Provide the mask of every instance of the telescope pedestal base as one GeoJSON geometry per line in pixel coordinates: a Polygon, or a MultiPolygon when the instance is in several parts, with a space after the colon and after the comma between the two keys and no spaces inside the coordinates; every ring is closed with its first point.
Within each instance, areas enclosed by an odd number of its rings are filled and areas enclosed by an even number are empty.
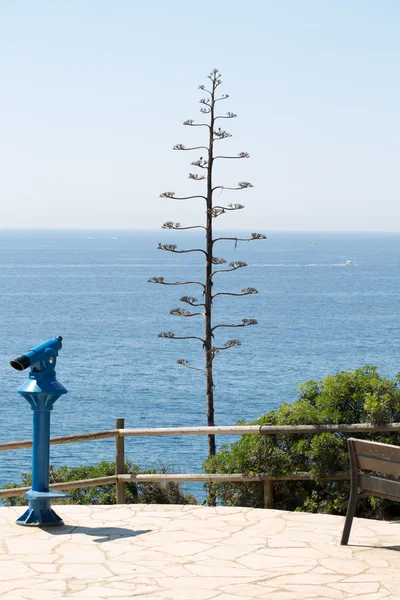
{"type": "MultiPolygon", "coordinates": [[[[57,515],[51,507],[41,507],[35,506],[31,507],[31,505],[28,509],[16,522],[18,525],[35,527],[44,526],[56,526],[64,524],[63,520],[57,515]]],[[[38,501],[34,504],[38,504],[42,501],[38,501]]]]}
{"type": "Polygon", "coordinates": [[[18,525],[35,527],[46,526],[58,526],[64,524],[63,520],[59,517],[51,507],[51,498],[60,498],[71,497],[71,495],[67,493],[57,491],[41,492],[36,492],[30,489],[26,494],[26,496],[29,500],[29,507],[24,513],[16,522],[18,525]]]}

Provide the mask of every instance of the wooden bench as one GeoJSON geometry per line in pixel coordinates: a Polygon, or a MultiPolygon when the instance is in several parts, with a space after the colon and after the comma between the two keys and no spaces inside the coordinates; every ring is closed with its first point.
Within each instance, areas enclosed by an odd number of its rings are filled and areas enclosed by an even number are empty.
{"type": "Polygon", "coordinates": [[[400,502],[400,481],[365,473],[363,471],[371,471],[382,474],[396,476],[400,476],[400,447],[392,445],[349,438],[348,443],[351,472],[351,484],[349,502],[342,536],[341,545],[347,545],[357,502],[361,497],[372,496],[400,502]]]}

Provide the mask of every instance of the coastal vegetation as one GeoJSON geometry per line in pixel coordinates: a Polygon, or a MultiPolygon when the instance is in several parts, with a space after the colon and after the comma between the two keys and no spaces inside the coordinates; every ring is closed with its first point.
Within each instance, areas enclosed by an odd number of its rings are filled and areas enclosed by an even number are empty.
{"type": "MultiPolygon", "coordinates": [[[[138,483],[128,482],[125,488],[126,503],[165,504],[196,504],[195,498],[191,495],[186,493],[182,487],[177,482],[142,482],[138,483]]],[[[111,476],[115,474],[115,462],[102,461],[97,466],[82,466],[74,467],[62,466],[57,468],[51,465],[49,474],[50,484],[111,476]]],[[[68,500],[63,499],[61,503],[65,503],[86,505],[90,504],[97,505],[108,505],[116,503],[116,486],[111,484],[101,486],[72,489],[68,490],[72,497],[68,500]]],[[[127,460],[125,464],[125,473],[137,474],[142,473],[163,473],[168,472],[164,466],[144,471],[131,461],[127,460]]],[[[6,483],[2,489],[10,489],[18,487],[31,487],[31,473],[22,473],[21,483],[6,483]]],[[[6,506],[16,506],[28,504],[27,498],[19,497],[4,498],[3,501],[6,506]]]]}
{"type": "MultiPolygon", "coordinates": [[[[193,195],[176,196],[175,192],[168,191],[161,194],[161,197],[180,201],[196,199],[202,199],[205,205],[205,218],[203,224],[183,226],[179,223],[170,221],[164,223],[162,228],[169,230],[203,230],[205,234],[205,248],[178,249],[177,245],[168,243],[159,243],[158,248],[164,251],[181,254],[192,253],[199,253],[204,256],[205,268],[205,281],[177,281],[167,282],[164,277],[152,277],[148,282],[156,284],[182,286],[193,285],[201,287],[201,298],[185,295],[180,298],[180,302],[190,306],[189,310],[178,307],[171,310],[169,314],[183,318],[202,317],[204,321],[204,335],[177,335],[170,331],[160,332],[159,337],[177,340],[194,340],[201,343],[204,350],[204,368],[192,365],[185,359],[178,359],[178,364],[204,373],[205,378],[207,426],[214,426],[214,395],[213,362],[218,353],[241,345],[237,338],[215,342],[216,331],[222,328],[239,328],[258,324],[255,318],[244,318],[238,323],[226,323],[212,324],[212,310],[214,301],[220,301],[223,296],[245,296],[259,293],[254,287],[248,287],[236,292],[222,290],[214,293],[213,289],[215,277],[248,266],[245,262],[238,260],[229,263],[223,258],[216,256],[214,252],[215,245],[225,241],[246,242],[265,239],[266,235],[259,233],[252,233],[247,237],[214,237],[213,226],[215,220],[228,212],[241,210],[245,207],[239,203],[222,204],[214,198],[225,191],[241,191],[254,187],[248,181],[241,181],[235,185],[214,185],[214,170],[216,163],[222,160],[236,161],[249,158],[249,153],[243,152],[233,155],[227,155],[215,151],[215,145],[232,137],[231,133],[217,126],[221,119],[230,120],[238,116],[231,112],[220,114],[217,110],[221,102],[229,98],[228,94],[219,94],[219,87],[222,83],[221,76],[216,68],[208,76],[210,83],[207,87],[200,84],[199,89],[207,96],[200,100],[201,107],[200,112],[205,121],[197,122],[190,119],[184,122],[185,126],[196,128],[206,128],[206,141],[189,147],[181,143],[174,145],[174,151],[187,151],[200,150],[203,155],[190,164],[200,172],[189,173],[189,180],[203,183],[204,191],[193,195]]],[[[208,457],[216,454],[215,435],[208,435],[208,457]]]]}
{"type": "MultiPolygon", "coordinates": [[[[206,460],[204,467],[206,472],[281,475],[289,475],[299,471],[311,473],[311,481],[274,481],[274,509],[295,510],[336,514],[345,514],[349,495],[349,481],[323,481],[323,476],[333,472],[349,471],[349,463],[346,434],[326,432],[320,434],[285,434],[258,436],[245,434],[238,442],[223,446],[215,456],[206,460]]],[[[292,404],[284,404],[262,416],[253,424],[268,425],[352,424],[365,422],[376,424],[400,422],[400,374],[392,379],[380,375],[376,366],[366,366],[362,368],[326,376],[321,381],[309,380],[298,388],[298,399],[292,404]]],[[[235,506],[263,507],[263,488],[261,483],[216,483],[213,488],[218,500],[222,505],[235,506]]],[[[357,516],[381,518],[400,516],[399,505],[388,500],[365,498],[358,503],[357,516]]],[[[351,437],[359,437],[380,442],[400,445],[400,434],[393,432],[352,434],[351,437]]]]}

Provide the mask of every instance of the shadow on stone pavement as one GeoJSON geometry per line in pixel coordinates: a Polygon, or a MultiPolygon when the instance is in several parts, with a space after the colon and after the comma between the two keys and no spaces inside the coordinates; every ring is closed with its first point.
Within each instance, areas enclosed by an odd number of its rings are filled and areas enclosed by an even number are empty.
{"type": "Polygon", "coordinates": [[[95,536],[99,538],[92,541],[99,543],[110,541],[110,539],[134,537],[148,533],[151,533],[152,530],[133,530],[117,527],[92,527],[69,525],[64,525],[57,527],[39,527],[44,531],[53,535],[60,536],[65,535],[84,534],[90,536],[95,536]]]}

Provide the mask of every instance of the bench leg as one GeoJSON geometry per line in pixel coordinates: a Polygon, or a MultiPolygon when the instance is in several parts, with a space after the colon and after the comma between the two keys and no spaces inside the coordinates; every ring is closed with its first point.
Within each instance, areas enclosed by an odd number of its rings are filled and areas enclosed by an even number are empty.
{"type": "Polygon", "coordinates": [[[346,516],[344,527],[341,540],[341,545],[347,545],[349,537],[356,506],[359,498],[358,490],[358,486],[351,486],[350,495],[346,516]]]}

